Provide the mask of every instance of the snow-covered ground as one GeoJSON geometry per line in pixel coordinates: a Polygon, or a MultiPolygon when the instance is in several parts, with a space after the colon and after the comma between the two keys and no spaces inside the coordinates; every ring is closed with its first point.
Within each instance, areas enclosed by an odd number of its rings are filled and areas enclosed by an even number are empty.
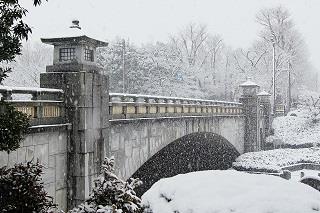
{"type": "Polygon", "coordinates": [[[233,164],[233,168],[240,170],[254,171],[269,172],[280,172],[282,168],[288,166],[300,163],[311,163],[320,164],[320,148],[311,148],[291,149],[287,148],[285,149],[279,149],[264,151],[256,152],[252,152],[246,153],[238,157],[233,164]]]}
{"type": "Polygon", "coordinates": [[[305,146],[303,147],[312,146],[315,144],[320,144],[320,122],[313,123],[311,117],[311,112],[306,108],[302,108],[291,112],[286,116],[280,117],[275,118],[273,122],[272,126],[274,130],[274,136],[270,136],[267,141],[275,143],[277,145],[288,145],[294,147],[305,146]]]}
{"type": "Polygon", "coordinates": [[[216,212],[223,213],[231,212],[242,213],[303,213],[320,212],[320,193],[314,189],[304,184],[298,182],[290,181],[275,176],[267,175],[250,174],[233,170],[227,170],[223,171],[217,170],[206,171],[194,172],[186,174],[181,174],[170,178],[162,179],[153,185],[142,197],[142,201],[145,206],[149,206],[153,213],[166,213],[170,212],[189,213],[212,213],[216,212]]]}

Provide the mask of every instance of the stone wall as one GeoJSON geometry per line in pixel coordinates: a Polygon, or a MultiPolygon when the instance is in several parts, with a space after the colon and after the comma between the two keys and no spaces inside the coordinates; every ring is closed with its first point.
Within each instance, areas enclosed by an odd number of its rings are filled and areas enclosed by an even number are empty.
{"type": "Polygon", "coordinates": [[[33,129],[31,134],[28,134],[21,144],[21,147],[15,151],[11,152],[9,155],[5,152],[0,152],[0,167],[5,166],[12,167],[16,163],[26,162],[39,159],[40,163],[44,166],[44,173],[42,177],[45,185],[45,188],[49,195],[53,197],[55,202],[60,206],[58,207],[66,211],[67,205],[67,147],[69,136],[69,134],[66,126],[62,127],[41,129],[43,131],[38,132],[39,129],[33,129]]]}
{"type": "Polygon", "coordinates": [[[137,121],[111,121],[110,136],[109,135],[110,147],[110,155],[114,155],[116,159],[117,174],[123,178],[128,178],[146,161],[157,152],[170,143],[183,136],[196,132],[211,132],[216,133],[226,138],[240,153],[244,153],[244,117],[238,116],[218,116],[214,117],[188,117],[169,119],[170,118],[162,119],[136,120],[137,121]]]}

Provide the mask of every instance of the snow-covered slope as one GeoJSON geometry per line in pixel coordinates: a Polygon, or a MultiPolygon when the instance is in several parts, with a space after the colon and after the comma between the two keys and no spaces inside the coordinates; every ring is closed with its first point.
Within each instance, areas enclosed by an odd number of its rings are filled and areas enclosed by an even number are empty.
{"type": "Polygon", "coordinates": [[[312,148],[292,149],[286,148],[288,149],[279,149],[264,151],[256,152],[252,152],[246,153],[238,157],[233,164],[233,168],[240,170],[254,171],[269,172],[280,172],[281,168],[295,164],[302,163],[311,163],[320,164],[320,148],[312,148]]]}
{"type": "Polygon", "coordinates": [[[308,186],[298,182],[288,181],[278,177],[266,175],[249,174],[232,170],[221,171],[215,170],[210,171],[204,171],[178,175],[170,178],[162,179],[153,185],[151,189],[142,196],[143,204],[150,207],[146,211],[150,210],[154,213],[166,213],[170,212],[189,213],[215,213],[213,212],[226,213],[232,212],[241,213],[308,213],[320,211],[320,193],[314,189],[308,186]]]}
{"type": "Polygon", "coordinates": [[[291,147],[309,147],[315,144],[320,144],[320,122],[312,122],[312,117],[311,112],[307,109],[301,109],[290,112],[287,116],[279,117],[275,118],[272,125],[274,129],[274,136],[269,137],[267,140],[273,143],[287,145],[291,147]]]}

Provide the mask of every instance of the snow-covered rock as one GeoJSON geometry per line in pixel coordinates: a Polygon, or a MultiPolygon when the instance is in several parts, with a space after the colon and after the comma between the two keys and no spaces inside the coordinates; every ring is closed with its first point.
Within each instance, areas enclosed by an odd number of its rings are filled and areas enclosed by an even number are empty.
{"type": "Polygon", "coordinates": [[[148,207],[146,212],[161,213],[175,212],[184,213],[213,213],[215,212],[224,213],[230,212],[243,213],[308,213],[320,211],[320,193],[316,190],[308,186],[298,182],[288,181],[278,177],[266,175],[249,174],[232,170],[221,171],[219,170],[211,170],[178,175],[170,178],[162,179],[156,183],[142,196],[143,204],[148,207]]]}
{"type": "Polygon", "coordinates": [[[279,149],[264,151],[256,152],[252,152],[246,153],[238,157],[233,164],[233,168],[240,170],[252,171],[271,172],[280,172],[282,168],[288,166],[300,163],[309,163],[320,164],[320,148],[312,148],[292,149],[286,148],[288,149],[279,149]]]}

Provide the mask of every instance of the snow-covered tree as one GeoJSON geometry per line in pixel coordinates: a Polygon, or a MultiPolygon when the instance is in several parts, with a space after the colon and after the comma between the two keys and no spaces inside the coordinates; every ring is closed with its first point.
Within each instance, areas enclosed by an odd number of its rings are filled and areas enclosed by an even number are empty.
{"type": "Polygon", "coordinates": [[[312,123],[318,123],[320,120],[320,94],[316,92],[312,91],[309,90],[304,87],[302,88],[300,88],[300,89],[297,101],[298,103],[296,104],[300,105],[300,107],[308,109],[311,119],[312,123]]]}
{"type": "MultiPolygon", "coordinates": [[[[8,64],[6,63],[14,61],[15,56],[21,54],[22,42],[23,40],[27,40],[29,35],[32,31],[30,27],[24,22],[25,17],[28,11],[20,5],[19,0],[0,0],[0,28],[1,30],[0,37],[0,84],[3,79],[7,77],[9,72],[11,72],[11,67],[6,65],[8,64]]],[[[33,0],[34,6],[40,5],[42,0],[33,0]]]]}
{"type": "Polygon", "coordinates": [[[44,189],[44,185],[42,181],[41,176],[43,170],[43,166],[39,162],[35,163],[29,162],[25,164],[15,164],[14,168],[10,168],[4,167],[0,168],[0,212],[12,213],[25,212],[32,212],[43,213],[52,212],[51,210],[57,206],[53,202],[53,198],[49,196],[44,189]]]}
{"type": "Polygon", "coordinates": [[[137,47],[133,45],[126,45],[125,56],[125,71],[123,74],[122,48],[120,40],[110,43],[109,48],[101,48],[98,53],[98,65],[102,68],[104,73],[110,75],[110,88],[112,92],[123,92],[123,78],[124,80],[124,92],[128,93],[151,94],[169,96],[196,97],[203,97],[203,92],[199,91],[198,82],[194,74],[190,70],[185,68],[184,64],[181,62],[177,51],[168,44],[159,42],[155,44],[148,44],[141,47],[137,47]]]}
{"type": "Polygon", "coordinates": [[[0,151],[5,151],[8,153],[17,149],[20,147],[20,144],[25,135],[28,131],[30,126],[29,123],[29,119],[27,115],[19,111],[15,110],[15,108],[6,102],[2,100],[0,102],[0,151]]]}
{"type": "Polygon", "coordinates": [[[135,47],[134,45],[126,44],[125,51],[123,51],[123,44],[121,40],[117,39],[109,44],[109,48],[99,48],[97,56],[97,61],[98,65],[102,68],[104,74],[108,74],[110,77],[110,88],[112,92],[139,93],[143,93],[143,89],[145,85],[145,82],[149,81],[148,77],[151,67],[151,63],[148,59],[147,55],[143,53],[140,48],[135,47]],[[125,57],[125,70],[123,70],[123,57],[125,57]]]}
{"type": "Polygon", "coordinates": [[[143,183],[138,179],[131,178],[130,181],[124,181],[118,178],[114,173],[114,168],[115,164],[114,157],[108,158],[106,157],[103,163],[102,167],[102,171],[100,176],[95,179],[94,184],[93,191],[88,200],[84,203],[70,211],[72,213],[92,213],[96,212],[111,213],[138,213],[143,211],[140,198],[136,196],[134,189],[143,183]]]}
{"type": "Polygon", "coordinates": [[[38,87],[40,84],[40,73],[45,72],[46,66],[52,63],[52,51],[51,47],[44,46],[43,44],[30,41],[24,43],[23,47],[21,49],[21,54],[15,57],[15,60],[9,64],[12,70],[10,74],[3,82],[4,85],[13,86],[25,86],[38,87]]]}

